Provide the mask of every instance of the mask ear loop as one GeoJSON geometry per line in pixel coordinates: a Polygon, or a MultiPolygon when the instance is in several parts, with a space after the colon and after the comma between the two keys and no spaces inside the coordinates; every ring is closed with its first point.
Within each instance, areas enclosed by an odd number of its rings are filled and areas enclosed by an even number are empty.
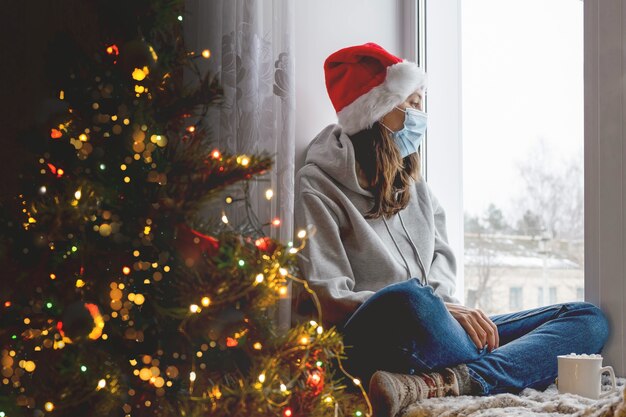
{"type": "Polygon", "coordinates": [[[395,132],[392,130],[388,127],[381,121],[378,122],[378,123],[388,130],[390,134],[392,134],[395,132]]]}

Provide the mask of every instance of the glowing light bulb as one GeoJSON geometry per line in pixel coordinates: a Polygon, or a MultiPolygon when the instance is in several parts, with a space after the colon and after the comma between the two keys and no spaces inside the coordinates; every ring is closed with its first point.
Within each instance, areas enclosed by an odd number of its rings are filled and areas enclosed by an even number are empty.
{"type": "Polygon", "coordinates": [[[189,378],[191,382],[195,381],[196,379],[196,373],[193,371],[191,371],[189,375],[189,378]]]}
{"type": "Polygon", "coordinates": [[[279,271],[280,275],[285,276],[289,273],[288,272],[287,269],[281,267],[280,269],[279,267],[279,271]]]}
{"type": "Polygon", "coordinates": [[[216,149],[211,152],[211,154],[212,158],[217,159],[218,159],[221,157],[221,153],[216,149]]]}
{"type": "Polygon", "coordinates": [[[97,386],[97,390],[99,390],[105,388],[106,384],[106,380],[104,379],[100,379],[97,386]]]}
{"type": "Polygon", "coordinates": [[[129,275],[131,271],[131,270],[128,266],[124,266],[122,269],[123,274],[125,275],[129,275]]]}
{"type": "Polygon", "coordinates": [[[208,59],[211,55],[211,53],[209,49],[206,49],[202,51],[202,56],[206,59],[208,59]]]}
{"type": "Polygon", "coordinates": [[[355,385],[359,386],[361,383],[362,382],[358,379],[357,378],[353,379],[354,386],[355,385]]]}
{"type": "Polygon", "coordinates": [[[206,307],[208,307],[210,305],[211,301],[209,297],[203,297],[201,301],[203,306],[206,307]]]}
{"type": "Polygon", "coordinates": [[[263,383],[264,382],[266,377],[265,378],[265,374],[260,374],[258,378],[259,382],[263,383]]]}
{"type": "Polygon", "coordinates": [[[282,221],[278,218],[274,218],[271,223],[272,223],[273,226],[280,226],[281,222],[282,221]]]}
{"type": "Polygon", "coordinates": [[[256,276],[255,281],[257,283],[262,283],[264,280],[264,275],[260,273],[256,276]]]}
{"type": "Polygon", "coordinates": [[[268,189],[267,191],[266,189],[265,196],[267,200],[271,200],[271,198],[272,198],[274,194],[272,189],[268,189]]]}
{"type": "Polygon", "coordinates": [[[82,196],[81,190],[77,190],[74,195],[76,199],[76,200],[80,200],[80,199],[82,196]]]}
{"type": "Polygon", "coordinates": [[[49,412],[53,411],[54,409],[54,404],[51,402],[46,402],[44,406],[45,410],[49,412]]]}
{"type": "Polygon", "coordinates": [[[191,304],[189,308],[191,313],[198,313],[200,311],[200,307],[199,306],[195,304],[191,304]]]}
{"type": "Polygon", "coordinates": [[[226,215],[227,214],[223,214],[221,219],[223,223],[228,224],[228,219],[226,215]]]}
{"type": "Polygon", "coordinates": [[[285,390],[286,392],[287,388],[285,384],[280,384],[280,391],[284,392],[285,390]]]}

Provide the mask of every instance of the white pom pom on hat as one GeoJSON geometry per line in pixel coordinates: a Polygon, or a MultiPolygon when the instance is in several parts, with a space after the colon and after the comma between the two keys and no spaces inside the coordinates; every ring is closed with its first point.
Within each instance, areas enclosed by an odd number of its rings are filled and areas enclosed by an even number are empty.
{"type": "Polygon", "coordinates": [[[408,96],[417,91],[424,91],[426,87],[426,73],[414,63],[402,59],[393,55],[375,43],[367,43],[362,45],[353,46],[344,48],[332,54],[326,59],[324,66],[326,85],[329,96],[338,116],[338,121],[346,134],[350,135],[370,127],[379,119],[405,100],[408,96]]]}

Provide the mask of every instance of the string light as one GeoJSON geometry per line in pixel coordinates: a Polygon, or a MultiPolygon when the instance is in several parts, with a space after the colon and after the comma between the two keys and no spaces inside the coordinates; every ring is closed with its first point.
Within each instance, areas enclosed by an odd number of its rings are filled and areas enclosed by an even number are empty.
{"type": "Polygon", "coordinates": [[[202,51],[202,56],[206,59],[210,58],[211,54],[210,50],[208,49],[206,49],[202,51]]]}
{"type": "Polygon", "coordinates": [[[98,383],[97,390],[99,390],[105,388],[106,384],[106,380],[105,379],[101,379],[98,383]]]}
{"type": "Polygon", "coordinates": [[[53,128],[51,131],[50,135],[52,139],[57,139],[61,137],[62,137],[62,133],[60,130],[53,128]]]}
{"type": "Polygon", "coordinates": [[[267,189],[265,193],[265,197],[267,200],[271,200],[274,194],[272,189],[267,189]]]}
{"type": "Polygon", "coordinates": [[[194,382],[196,379],[196,373],[193,371],[191,371],[189,375],[189,378],[191,382],[194,382]]]}
{"type": "Polygon", "coordinates": [[[256,276],[255,280],[256,284],[257,282],[258,284],[263,282],[264,280],[264,275],[260,273],[256,276]]]}
{"type": "Polygon", "coordinates": [[[221,154],[219,150],[216,149],[211,152],[211,157],[214,159],[219,159],[221,156],[221,154]]]}
{"type": "Polygon", "coordinates": [[[82,372],[86,372],[87,371],[87,367],[84,365],[83,364],[80,368],[82,372]]]}
{"type": "Polygon", "coordinates": [[[302,239],[306,237],[306,231],[304,230],[300,230],[297,235],[298,237],[298,238],[302,239]]]}
{"type": "Polygon", "coordinates": [[[123,274],[125,275],[129,275],[131,271],[131,270],[128,266],[124,266],[122,269],[123,274]]]}
{"type": "Polygon", "coordinates": [[[228,224],[228,219],[225,213],[223,213],[221,219],[224,224],[228,224]]]}
{"type": "Polygon", "coordinates": [[[280,226],[281,222],[282,221],[278,218],[274,218],[271,223],[272,223],[273,226],[280,226]]]}
{"type": "Polygon", "coordinates": [[[285,417],[291,417],[293,413],[292,412],[291,408],[286,408],[283,413],[285,417]]]}
{"type": "Polygon", "coordinates": [[[259,382],[264,383],[265,379],[266,378],[264,373],[260,374],[258,378],[259,382]]]}
{"type": "Polygon", "coordinates": [[[196,313],[200,312],[200,308],[199,306],[195,304],[191,304],[189,308],[191,313],[196,313]]]}
{"type": "Polygon", "coordinates": [[[51,402],[46,402],[44,406],[45,410],[49,412],[52,412],[54,409],[54,404],[51,402]]]}
{"type": "Polygon", "coordinates": [[[210,305],[211,301],[209,297],[203,297],[201,301],[201,302],[204,307],[208,307],[210,305]]]}

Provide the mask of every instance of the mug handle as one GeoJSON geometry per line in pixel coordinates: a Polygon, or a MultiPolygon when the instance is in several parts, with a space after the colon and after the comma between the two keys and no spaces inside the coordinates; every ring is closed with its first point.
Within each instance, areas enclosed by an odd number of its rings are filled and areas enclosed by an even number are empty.
{"type": "Polygon", "coordinates": [[[601,375],[606,372],[610,373],[611,381],[613,389],[609,391],[602,393],[599,397],[599,398],[603,398],[617,391],[616,380],[614,372],[612,366],[605,366],[607,367],[602,367],[600,370],[600,375],[601,375]]]}

